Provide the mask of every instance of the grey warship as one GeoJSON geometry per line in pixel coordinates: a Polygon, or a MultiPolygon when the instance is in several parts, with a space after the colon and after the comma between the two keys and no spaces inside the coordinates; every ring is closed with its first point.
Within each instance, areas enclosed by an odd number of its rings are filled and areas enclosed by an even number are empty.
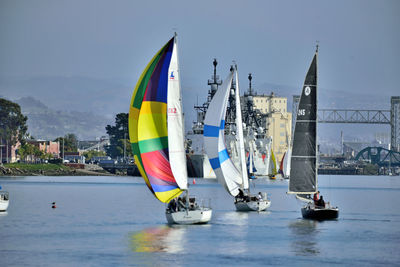
{"type": "MultiPolygon", "coordinates": [[[[254,165],[254,176],[267,176],[271,173],[270,154],[272,142],[272,137],[268,137],[266,133],[266,124],[265,115],[255,108],[253,100],[253,91],[251,85],[252,77],[251,72],[248,77],[249,81],[249,90],[241,97],[242,109],[242,113],[244,125],[245,147],[247,155],[251,152],[254,165]]],[[[188,168],[189,176],[194,177],[211,178],[215,178],[215,174],[213,171],[208,158],[204,150],[203,131],[205,114],[212,98],[218,89],[222,82],[217,74],[217,67],[218,63],[215,58],[213,62],[214,70],[210,80],[208,80],[209,89],[207,99],[202,105],[194,105],[197,114],[195,123],[194,121],[191,129],[186,136],[187,142],[188,168]]],[[[238,165],[238,150],[236,146],[235,105],[234,91],[235,87],[234,81],[231,86],[232,89],[229,98],[229,102],[226,116],[225,133],[225,141],[229,152],[234,163],[238,165]]]]}

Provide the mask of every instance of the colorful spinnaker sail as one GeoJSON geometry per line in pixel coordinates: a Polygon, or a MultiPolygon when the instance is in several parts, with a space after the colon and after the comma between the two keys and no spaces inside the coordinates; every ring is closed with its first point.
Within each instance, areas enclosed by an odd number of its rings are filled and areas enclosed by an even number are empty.
{"type": "Polygon", "coordinates": [[[132,96],[129,114],[129,134],[136,165],[150,190],[162,202],[168,202],[181,194],[183,190],[187,190],[187,180],[186,157],[184,146],[183,118],[180,85],[176,35],[157,52],[143,72],[137,83],[132,96]]]}

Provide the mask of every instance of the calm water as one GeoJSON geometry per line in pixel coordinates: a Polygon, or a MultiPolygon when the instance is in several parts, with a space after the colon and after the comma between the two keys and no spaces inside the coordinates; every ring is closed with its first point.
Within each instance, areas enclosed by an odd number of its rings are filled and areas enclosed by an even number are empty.
{"type": "Polygon", "coordinates": [[[272,201],[270,211],[260,213],[235,213],[232,198],[214,181],[196,179],[196,185],[191,185],[191,192],[198,197],[206,199],[212,198],[213,218],[209,225],[181,226],[167,227],[164,212],[164,205],[152,197],[141,178],[133,177],[42,177],[0,178],[0,183],[10,194],[11,201],[7,214],[0,215],[0,266],[219,266],[304,265],[311,266],[340,264],[351,265],[400,265],[400,209],[399,205],[400,189],[400,177],[366,176],[319,176],[320,190],[325,199],[340,207],[340,218],[336,221],[317,222],[301,219],[300,204],[293,196],[286,195],[287,181],[277,181],[257,180],[255,191],[267,191],[272,201]],[[57,209],[50,208],[53,201],[57,203],[57,209]]]}

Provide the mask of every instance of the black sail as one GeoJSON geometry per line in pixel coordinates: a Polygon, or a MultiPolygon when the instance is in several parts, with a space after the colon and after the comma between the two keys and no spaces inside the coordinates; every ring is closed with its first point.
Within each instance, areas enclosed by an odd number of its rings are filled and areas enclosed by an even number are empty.
{"type": "Polygon", "coordinates": [[[305,79],[297,111],[295,127],[293,139],[293,143],[291,161],[291,170],[289,184],[289,193],[313,193],[317,191],[317,171],[316,167],[317,161],[316,141],[317,125],[317,52],[316,52],[313,59],[305,79]]]}

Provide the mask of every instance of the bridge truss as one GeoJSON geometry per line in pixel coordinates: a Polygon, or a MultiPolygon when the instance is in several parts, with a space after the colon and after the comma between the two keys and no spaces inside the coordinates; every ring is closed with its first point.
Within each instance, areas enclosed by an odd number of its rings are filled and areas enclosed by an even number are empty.
{"type": "Polygon", "coordinates": [[[335,109],[319,109],[318,112],[318,121],[322,123],[353,123],[374,124],[390,124],[390,110],[357,110],[335,109]]]}
{"type": "MultiPolygon", "coordinates": [[[[363,110],[341,109],[319,109],[317,114],[318,118],[318,122],[323,123],[345,123],[368,124],[389,124],[391,128],[391,146],[392,150],[396,151],[400,151],[400,96],[391,96],[391,110],[363,110]]],[[[293,95],[292,110],[297,112],[298,104],[300,100],[300,96],[296,95],[293,95]]],[[[293,132],[295,123],[295,114],[292,117],[292,136],[293,132]]]]}
{"type": "Polygon", "coordinates": [[[380,166],[400,166],[400,153],[380,147],[367,147],[362,150],[356,155],[355,160],[366,160],[372,163],[373,164],[377,164],[380,166]]]}

